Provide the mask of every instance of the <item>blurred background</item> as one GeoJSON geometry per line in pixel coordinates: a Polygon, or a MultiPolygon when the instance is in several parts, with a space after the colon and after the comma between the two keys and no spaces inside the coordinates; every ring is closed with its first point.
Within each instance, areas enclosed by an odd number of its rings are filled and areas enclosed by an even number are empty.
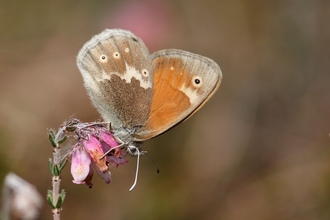
{"type": "MultiPolygon", "coordinates": [[[[309,1],[293,0],[282,1],[222,0],[188,0],[94,1],[90,0],[70,1],[59,0],[55,2],[36,0],[24,1],[1,1],[0,6],[0,171],[1,183],[7,172],[12,171],[36,186],[41,194],[46,198],[46,191],[51,188],[51,175],[48,168],[48,158],[52,157],[52,149],[48,141],[47,128],[57,128],[72,115],[84,121],[94,121],[101,118],[86,94],[81,76],[76,65],[76,56],[81,46],[94,35],[106,28],[121,28],[130,30],[144,40],[151,53],[160,49],[171,48],[183,49],[212,58],[220,65],[224,75],[222,83],[218,91],[202,109],[186,122],[159,137],[146,142],[143,147],[160,169],[160,174],[147,157],[142,157],[138,184],[132,192],[127,191],[133,183],[136,166],[136,158],[129,158],[129,163],[112,171],[113,182],[108,186],[95,175],[93,188],[72,184],[69,164],[63,172],[61,187],[67,191],[67,197],[63,206],[62,219],[229,219],[298,219],[330,219],[330,213],[330,61],[330,1],[313,0],[309,1]]],[[[39,219],[51,219],[51,209],[46,203],[39,219]]]]}

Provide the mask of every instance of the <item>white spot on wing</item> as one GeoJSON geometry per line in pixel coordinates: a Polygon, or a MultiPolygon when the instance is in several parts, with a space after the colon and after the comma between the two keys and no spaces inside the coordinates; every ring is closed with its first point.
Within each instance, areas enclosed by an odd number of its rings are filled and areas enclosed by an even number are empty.
{"type": "Polygon", "coordinates": [[[142,75],[144,78],[149,77],[149,73],[146,69],[142,69],[142,75]]]}
{"type": "Polygon", "coordinates": [[[201,77],[197,76],[194,76],[192,79],[191,83],[194,88],[196,88],[196,89],[201,87],[202,85],[202,81],[201,77]]]}
{"type": "Polygon", "coordinates": [[[114,52],[113,54],[113,58],[116,59],[120,59],[120,54],[118,52],[114,52]]]}
{"type": "Polygon", "coordinates": [[[199,98],[199,96],[197,93],[197,90],[190,88],[192,87],[187,87],[184,85],[182,85],[180,89],[180,91],[181,91],[187,95],[189,99],[191,105],[192,104],[199,98]]]}
{"type": "MultiPolygon", "coordinates": [[[[101,79],[99,79],[99,81],[108,80],[110,80],[111,76],[112,75],[114,74],[118,76],[122,79],[125,80],[126,83],[131,83],[131,81],[133,77],[138,80],[140,81],[140,86],[145,89],[151,88],[152,87],[152,83],[150,78],[144,77],[143,76],[138,70],[133,67],[130,66],[126,63],[125,62],[126,67],[126,71],[123,75],[119,74],[116,72],[107,73],[103,71],[102,74],[101,79]]],[[[148,75],[149,77],[149,74],[148,75]]]]}
{"type": "Polygon", "coordinates": [[[100,58],[100,62],[105,63],[108,61],[107,56],[105,55],[101,55],[100,58]]]}

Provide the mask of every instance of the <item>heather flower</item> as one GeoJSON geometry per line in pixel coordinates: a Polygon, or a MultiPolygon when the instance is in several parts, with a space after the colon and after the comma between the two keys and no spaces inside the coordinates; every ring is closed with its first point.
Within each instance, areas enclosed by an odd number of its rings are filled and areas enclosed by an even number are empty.
{"type": "Polygon", "coordinates": [[[109,170],[109,164],[114,166],[116,168],[120,165],[128,162],[125,158],[125,153],[118,147],[118,143],[109,131],[105,128],[97,124],[90,125],[82,124],[85,125],[78,129],[77,134],[78,143],[76,143],[72,149],[71,155],[72,155],[71,169],[71,173],[74,179],[73,182],[77,184],[85,184],[92,188],[92,184],[91,182],[94,168],[98,174],[107,184],[111,182],[111,174],[109,170]]]}
{"type": "Polygon", "coordinates": [[[125,158],[126,155],[125,154],[118,146],[118,144],[114,137],[110,134],[106,132],[101,132],[100,134],[100,138],[102,146],[105,152],[109,152],[111,148],[115,148],[113,151],[113,153],[111,153],[107,156],[106,157],[106,161],[114,165],[116,169],[119,165],[124,164],[128,162],[125,158]]]}
{"type": "Polygon", "coordinates": [[[91,164],[91,158],[83,148],[81,148],[77,143],[73,148],[72,156],[71,169],[71,173],[74,179],[73,182],[77,184],[84,184],[87,177],[93,174],[93,172],[90,168],[91,164]]]}
{"type": "Polygon", "coordinates": [[[108,170],[108,167],[106,163],[106,159],[104,156],[101,160],[100,158],[104,155],[104,152],[101,146],[100,140],[96,137],[93,135],[89,134],[88,136],[88,140],[84,140],[83,139],[82,144],[84,148],[90,156],[101,172],[104,172],[108,170]]]}

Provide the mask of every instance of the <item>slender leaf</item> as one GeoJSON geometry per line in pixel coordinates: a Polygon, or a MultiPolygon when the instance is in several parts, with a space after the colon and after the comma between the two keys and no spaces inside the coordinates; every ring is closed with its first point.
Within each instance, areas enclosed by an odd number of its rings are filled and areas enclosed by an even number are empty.
{"type": "Polygon", "coordinates": [[[59,168],[60,173],[62,170],[63,170],[66,165],[68,161],[68,159],[64,159],[63,163],[62,161],[59,168]]]}
{"type": "Polygon", "coordinates": [[[53,170],[53,162],[51,158],[49,158],[49,163],[48,163],[50,171],[51,171],[52,175],[54,175],[53,170]]]}
{"type": "Polygon", "coordinates": [[[66,196],[66,192],[62,189],[61,194],[60,194],[62,198],[62,202],[63,202],[66,196]]]}
{"type": "Polygon", "coordinates": [[[61,208],[62,204],[63,201],[61,196],[59,196],[55,207],[56,208],[60,209],[61,208]]]}
{"type": "Polygon", "coordinates": [[[47,197],[47,201],[51,206],[53,210],[55,207],[53,203],[53,192],[50,190],[48,190],[47,197]]]}
{"type": "Polygon", "coordinates": [[[55,163],[53,166],[53,175],[55,176],[59,176],[60,175],[60,171],[57,165],[55,163]]]}
{"type": "Polygon", "coordinates": [[[67,136],[65,136],[57,142],[59,143],[57,144],[61,144],[67,140],[67,136]]]}
{"type": "Polygon", "coordinates": [[[55,135],[53,130],[50,130],[49,133],[49,140],[51,144],[55,149],[58,145],[55,141],[55,135]]]}

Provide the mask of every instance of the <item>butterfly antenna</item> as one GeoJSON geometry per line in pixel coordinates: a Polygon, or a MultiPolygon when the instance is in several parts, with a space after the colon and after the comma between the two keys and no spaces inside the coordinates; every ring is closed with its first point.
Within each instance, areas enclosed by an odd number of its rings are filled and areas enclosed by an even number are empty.
{"type": "Polygon", "coordinates": [[[160,173],[160,170],[154,161],[147,153],[148,152],[144,152],[144,156],[145,154],[156,168],[156,172],[159,173],[160,173]]]}
{"type": "Polygon", "coordinates": [[[141,154],[138,148],[136,146],[137,153],[138,151],[137,158],[137,165],[136,170],[135,179],[133,184],[129,190],[130,191],[132,191],[136,185],[138,176],[139,166],[140,154],[141,154]]]}

